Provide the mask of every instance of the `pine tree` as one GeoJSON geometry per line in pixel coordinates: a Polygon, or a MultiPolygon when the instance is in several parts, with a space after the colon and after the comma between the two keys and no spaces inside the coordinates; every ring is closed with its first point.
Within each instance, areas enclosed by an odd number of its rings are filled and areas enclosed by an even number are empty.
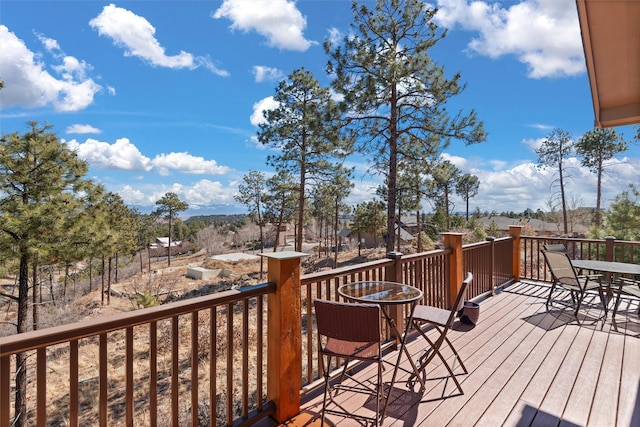
{"type": "Polygon", "coordinates": [[[467,173],[460,176],[456,184],[456,192],[465,202],[466,210],[465,208],[466,215],[465,217],[466,221],[469,221],[469,200],[474,197],[478,194],[479,186],[479,180],[477,176],[467,173]]]}
{"type": "Polygon", "coordinates": [[[338,46],[325,41],[325,49],[331,56],[327,71],[336,77],[331,86],[344,97],[346,120],[363,150],[371,155],[376,169],[385,176],[387,188],[387,250],[392,252],[396,210],[398,162],[404,156],[405,145],[422,144],[421,157],[427,159],[448,146],[452,140],[461,140],[468,144],[484,141],[485,132],[474,111],[467,114],[460,112],[450,115],[446,108],[447,100],[463,91],[459,72],[450,79],[445,77],[443,67],[433,61],[428,52],[447,34],[439,31],[433,20],[437,10],[418,0],[378,0],[374,8],[369,10],[368,4],[353,3],[354,20],[351,31],[338,46]]]}
{"type": "Polygon", "coordinates": [[[168,220],[168,258],[167,256],[168,265],[170,268],[171,254],[172,232],[172,223],[177,214],[188,209],[188,204],[180,199],[176,193],[169,192],[156,202],[157,210],[153,213],[158,216],[163,217],[168,220]]]}
{"type": "Polygon", "coordinates": [[[298,194],[298,210],[296,251],[302,251],[302,245],[308,184],[321,179],[331,173],[332,159],[344,158],[351,150],[348,141],[340,136],[340,112],[328,88],[321,88],[312,73],[302,68],[295,71],[277,87],[274,99],[279,105],[276,109],[264,111],[266,123],[261,124],[257,137],[263,144],[271,146],[279,150],[281,154],[269,156],[266,162],[278,171],[283,170],[288,172],[299,179],[298,194]]]}
{"type": "MultiPolygon", "coordinates": [[[[50,131],[51,126],[47,125],[40,127],[37,122],[29,122],[30,130],[22,135],[15,133],[3,135],[0,141],[0,218],[0,246],[3,252],[14,251],[19,260],[17,333],[26,332],[28,327],[29,266],[33,264],[38,253],[51,252],[55,243],[55,237],[63,235],[72,218],[80,214],[86,192],[91,185],[84,177],[88,170],[86,163],[80,159],[50,131]]],[[[16,358],[15,426],[26,425],[26,404],[27,367],[25,354],[18,354],[16,358]]]]}
{"type": "Polygon", "coordinates": [[[449,161],[443,161],[434,168],[432,172],[433,179],[437,193],[438,201],[438,205],[442,207],[445,217],[445,227],[448,232],[451,228],[451,222],[450,215],[452,203],[451,198],[460,174],[460,170],[455,165],[449,161]]]}
{"type": "Polygon", "coordinates": [[[276,233],[274,245],[274,252],[276,251],[279,243],[281,230],[282,226],[292,221],[297,210],[298,202],[298,192],[299,188],[294,181],[293,176],[287,170],[281,170],[266,181],[267,193],[265,199],[265,219],[275,225],[276,229],[276,233]]]}
{"type": "MultiPolygon", "coordinates": [[[[243,177],[243,183],[239,184],[238,189],[238,193],[234,197],[236,201],[245,205],[248,209],[250,216],[259,228],[260,248],[260,252],[264,253],[264,230],[265,222],[263,213],[266,194],[266,186],[264,174],[257,171],[251,171],[243,177]]],[[[263,266],[264,258],[260,256],[260,279],[263,275],[263,266]]]]}
{"type": "Polygon", "coordinates": [[[587,167],[597,175],[597,190],[595,216],[595,224],[597,228],[601,228],[602,222],[601,203],[602,177],[608,166],[608,162],[617,154],[627,150],[627,144],[614,128],[600,129],[596,128],[585,133],[578,141],[575,146],[576,152],[582,158],[581,162],[583,166],[587,167]]]}

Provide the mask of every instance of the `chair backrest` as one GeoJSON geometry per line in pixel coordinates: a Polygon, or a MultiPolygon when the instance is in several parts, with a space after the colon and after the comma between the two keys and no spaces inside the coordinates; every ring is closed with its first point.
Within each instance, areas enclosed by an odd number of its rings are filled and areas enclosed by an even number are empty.
{"type": "Polygon", "coordinates": [[[571,262],[570,256],[566,253],[548,250],[543,250],[542,252],[554,280],[560,284],[566,284],[574,286],[580,286],[576,271],[571,262]]]}
{"type": "Polygon", "coordinates": [[[380,306],[376,304],[354,303],[340,302],[315,299],[314,302],[318,335],[350,342],[379,342],[381,339],[381,310],[380,306]]]}
{"type": "Polygon", "coordinates": [[[469,271],[462,283],[461,287],[458,293],[455,301],[453,307],[452,305],[451,313],[449,318],[448,325],[452,325],[455,319],[457,313],[463,306],[466,293],[468,287],[473,279],[473,274],[469,271]]]}
{"type": "Polygon", "coordinates": [[[544,250],[549,251],[559,252],[564,253],[568,253],[567,248],[564,244],[560,243],[556,244],[547,244],[543,245],[544,250]]]}

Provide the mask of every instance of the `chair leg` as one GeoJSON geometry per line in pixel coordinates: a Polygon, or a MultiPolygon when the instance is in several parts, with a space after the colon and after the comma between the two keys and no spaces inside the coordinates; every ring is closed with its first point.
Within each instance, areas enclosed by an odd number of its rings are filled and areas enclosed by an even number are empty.
{"type": "MultiPolygon", "coordinates": [[[[325,425],[324,424],[325,418],[325,413],[327,401],[327,395],[330,394],[329,370],[325,367],[324,360],[324,356],[320,355],[320,360],[324,378],[325,382],[323,401],[323,404],[321,414],[321,426],[325,425]]],[[[327,366],[331,366],[330,365],[331,356],[328,355],[327,366]]]]}
{"type": "MultiPolygon", "coordinates": [[[[418,367],[418,372],[422,372],[424,375],[424,371],[430,363],[435,357],[437,355],[445,366],[456,385],[461,394],[464,394],[461,386],[453,370],[445,358],[440,351],[442,343],[446,342],[454,353],[454,356],[458,361],[466,375],[468,371],[461,358],[446,335],[438,339],[435,343],[428,338],[426,334],[422,329],[419,324],[413,322],[414,326],[427,342],[429,343],[430,347],[424,355],[420,359],[420,363],[418,367]]],[[[437,325],[433,325],[436,330],[442,334],[441,330],[437,325]]]]}
{"type": "Polygon", "coordinates": [[[375,397],[376,399],[376,420],[375,425],[378,426],[382,423],[383,419],[381,417],[380,413],[380,409],[381,399],[385,397],[384,392],[382,378],[382,362],[379,360],[377,369],[378,373],[377,378],[377,386],[376,390],[377,392],[375,397]]]}
{"type": "Polygon", "coordinates": [[[547,298],[546,304],[547,310],[551,303],[552,295],[555,289],[555,283],[552,283],[551,286],[551,288],[547,298]]]}
{"type": "MultiPolygon", "coordinates": [[[[435,357],[436,355],[438,356],[449,373],[457,388],[461,394],[465,394],[453,370],[440,351],[439,348],[442,345],[439,345],[438,348],[432,347],[425,356],[428,356],[423,360],[422,360],[418,371],[423,372],[435,357]]],[[[467,373],[466,368],[464,368],[466,374],[467,373]]]]}
{"type": "Polygon", "coordinates": [[[599,286],[598,289],[599,295],[601,302],[603,305],[605,313],[605,319],[607,318],[608,314],[608,304],[601,286],[599,286]]]}
{"type": "MultiPolygon", "coordinates": [[[[577,317],[582,301],[584,297],[584,293],[580,293],[578,296],[578,298],[575,311],[574,310],[574,315],[577,317]]],[[[572,293],[573,295],[573,292],[572,293]]]]}
{"type": "MultiPolygon", "coordinates": [[[[616,297],[616,301],[614,305],[614,310],[612,316],[613,317],[615,317],[617,313],[621,300],[621,294],[619,291],[616,297]]],[[[639,310],[639,315],[640,313],[640,308],[639,310]]]]}
{"type": "Polygon", "coordinates": [[[465,374],[468,374],[468,371],[461,358],[457,351],[449,340],[448,337],[445,337],[445,339],[447,343],[451,349],[452,350],[465,374]]]}

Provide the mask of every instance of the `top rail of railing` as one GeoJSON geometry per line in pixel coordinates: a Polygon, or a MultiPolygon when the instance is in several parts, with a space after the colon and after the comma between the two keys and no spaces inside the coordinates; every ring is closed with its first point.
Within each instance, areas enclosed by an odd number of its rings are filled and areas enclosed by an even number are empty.
{"type": "Polygon", "coordinates": [[[217,306],[228,304],[244,299],[262,295],[275,291],[276,287],[275,283],[264,283],[250,287],[224,291],[215,294],[203,296],[159,306],[87,320],[9,336],[0,339],[0,356],[4,356],[88,337],[178,316],[217,306]]]}

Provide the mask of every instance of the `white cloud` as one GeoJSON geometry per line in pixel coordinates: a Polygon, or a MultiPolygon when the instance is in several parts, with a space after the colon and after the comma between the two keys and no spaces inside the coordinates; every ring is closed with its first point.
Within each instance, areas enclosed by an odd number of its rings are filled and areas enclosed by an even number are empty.
{"type": "Polygon", "coordinates": [[[466,169],[466,167],[468,160],[467,158],[459,156],[454,156],[447,153],[443,153],[441,157],[442,160],[445,160],[450,162],[459,169],[462,170],[466,169]]]}
{"type": "Polygon", "coordinates": [[[218,165],[215,160],[206,160],[202,157],[191,155],[185,152],[177,153],[173,152],[168,154],[161,154],[152,159],[151,164],[158,170],[161,175],[168,175],[170,170],[176,170],[180,172],[192,174],[208,174],[219,175],[228,173],[230,168],[218,165]]]}
{"type": "Polygon", "coordinates": [[[74,124],[66,128],[66,134],[98,134],[102,132],[101,130],[92,126],[88,124],[74,124]]]}
{"type": "Polygon", "coordinates": [[[250,117],[251,124],[255,126],[259,126],[259,124],[266,123],[263,113],[266,110],[273,110],[277,108],[278,104],[271,95],[253,104],[253,112],[250,117]]]}
{"type": "Polygon", "coordinates": [[[3,107],[20,106],[27,108],[37,108],[52,105],[56,111],[64,112],[79,111],[93,103],[95,94],[103,89],[86,75],[91,69],[90,65],[71,56],[64,55],[56,41],[40,35],[38,37],[50,55],[52,63],[51,67],[55,75],[46,70],[47,66],[41,61],[43,54],[36,54],[27,48],[24,41],[20,39],[5,26],[0,24],[0,74],[6,87],[0,92],[0,100],[3,107]]]}
{"type": "Polygon", "coordinates": [[[197,207],[208,206],[216,204],[230,204],[235,203],[234,197],[235,187],[229,186],[225,186],[220,182],[203,179],[186,188],[183,189],[182,194],[190,207],[197,207]]]}
{"type": "Polygon", "coordinates": [[[185,152],[164,154],[157,155],[152,159],[143,155],[135,145],[127,138],[120,138],[113,144],[89,138],[83,144],[75,140],[65,141],[69,148],[77,152],[78,156],[93,166],[103,169],[130,171],[150,172],[155,168],[160,175],[168,176],[172,170],[189,174],[201,174],[224,175],[232,170],[228,167],[218,165],[215,160],[207,160],[202,157],[192,155],[185,152]]]}
{"type": "Polygon", "coordinates": [[[143,171],[148,172],[152,170],[151,160],[140,152],[137,147],[126,138],[120,138],[113,144],[108,143],[89,138],[83,144],[73,140],[66,142],[71,149],[77,152],[79,157],[91,164],[103,169],[111,169],[129,171],[143,171]]]}
{"type": "Polygon", "coordinates": [[[236,186],[230,185],[225,185],[220,182],[203,179],[192,183],[175,183],[167,185],[163,184],[145,184],[134,187],[126,184],[111,190],[119,194],[127,205],[139,206],[154,209],[156,201],[163,197],[168,192],[173,192],[177,194],[181,200],[185,201],[189,206],[189,210],[196,210],[223,205],[231,205],[235,203],[234,194],[236,190],[236,186]]]}
{"type": "Polygon", "coordinates": [[[125,50],[125,56],[132,56],[137,57],[147,62],[151,65],[176,69],[194,69],[202,66],[221,76],[227,76],[228,72],[218,69],[209,59],[202,57],[196,57],[190,53],[183,51],[175,55],[167,55],[164,48],[154,36],[156,31],[155,27],[143,17],[123,8],[111,4],[104,7],[102,12],[90,21],[89,25],[98,31],[99,35],[104,35],[112,39],[115,45],[125,50]]]}
{"type": "Polygon", "coordinates": [[[253,66],[253,73],[255,77],[255,81],[259,83],[266,81],[277,81],[283,77],[284,75],[283,71],[279,69],[265,66],[253,66]]]}
{"type": "Polygon", "coordinates": [[[285,0],[254,1],[238,0],[224,0],[223,4],[211,16],[216,19],[226,18],[232,21],[231,29],[247,32],[253,30],[267,38],[269,45],[281,49],[299,51],[306,51],[313,43],[304,37],[303,32],[306,27],[306,19],[296,7],[294,2],[285,0]]]}
{"type": "MultiPolygon", "coordinates": [[[[492,160],[486,162],[494,166],[493,170],[475,169],[472,173],[480,179],[479,195],[470,200],[470,210],[474,211],[477,206],[482,211],[506,211],[523,212],[526,208],[548,210],[548,202],[550,198],[557,197],[557,171],[553,168],[539,168],[534,162],[523,162],[516,165],[508,166],[504,162],[492,160]]],[[[595,207],[597,186],[596,175],[580,164],[580,160],[574,156],[564,160],[565,170],[565,189],[568,200],[578,200],[583,207],[595,207]]],[[[602,179],[602,198],[603,208],[607,208],[614,197],[627,189],[629,184],[638,181],[637,171],[640,166],[640,159],[619,158],[614,160],[602,179]]],[[[456,196],[454,200],[457,210],[462,210],[465,203],[456,196]]]]}
{"type": "Polygon", "coordinates": [[[522,140],[522,143],[526,146],[533,152],[538,149],[547,138],[545,137],[541,137],[543,138],[534,138],[536,139],[527,138],[522,140]]]}
{"type": "Polygon", "coordinates": [[[39,39],[47,51],[53,52],[61,50],[59,45],[57,41],[53,39],[45,37],[44,35],[38,34],[37,35],[38,39],[39,39]]]}
{"type": "Polygon", "coordinates": [[[549,132],[554,129],[554,126],[550,125],[548,125],[537,123],[535,123],[528,126],[531,127],[531,128],[543,131],[545,131],[549,132]]]}
{"type": "Polygon", "coordinates": [[[329,35],[328,36],[329,41],[331,45],[335,45],[339,44],[342,40],[343,35],[342,34],[337,28],[333,27],[328,30],[329,35]]]}
{"type": "Polygon", "coordinates": [[[514,4],[509,2],[507,9],[497,3],[489,4],[483,1],[455,0],[438,0],[438,12],[435,19],[442,25],[451,28],[457,25],[466,30],[480,33],[468,45],[469,51],[494,58],[506,55],[515,55],[519,61],[527,65],[529,78],[557,77],[577,75],[585,71],[584,57],[575,2],[552,0],[526,0],[514,4]]]}
{"type": "Polygon", "coordinates": [[[125,204],[130,205],[134,205],[147,206],[154,202],[149,203],[150,201],[147,196],[145,196],[144,192],[139,189],[135,189],[129,185],[124,185],[116,192],[123,200],[125,204]]]}

